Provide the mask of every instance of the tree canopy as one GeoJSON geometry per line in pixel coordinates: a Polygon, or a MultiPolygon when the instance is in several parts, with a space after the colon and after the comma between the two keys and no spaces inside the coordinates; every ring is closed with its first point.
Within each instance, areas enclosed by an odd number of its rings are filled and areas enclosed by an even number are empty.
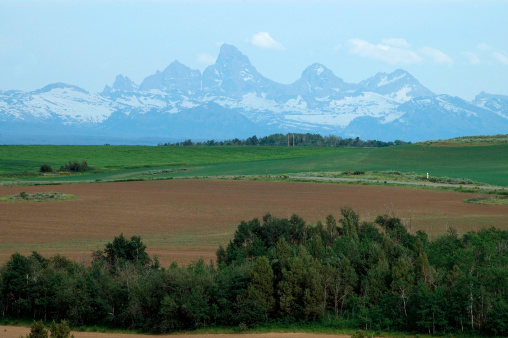
{"type": "Polygon", "coordinates": [[[217,264],[206,264],[201,260],[180,267],[175,263],[165,269],[147,255],[140,237],[134,236],[128,239],[121,235],[105,245],[104,250],[94,253],[92,262],[89,266],[72,262],[59,255],[45,258],[35,252],[28,256],[15,253],[7,263],[0,268],[0,302],[3,317],[43,320],[65,320],[72,325],[103,325],[157,333],[214,326],[252,327],[266,323],[302,323],[319,322],[337,327],[371,330],[393,330],[431,334],[464,333],[491,336],[507,336],[508,329],[508,232],[492,228],[459,235],[453,230],[431,242],[425,232],[410,233],[399,219],[390,215],[381,215],[372,222],[361,222],[358,214],[349,207],[340,209],[338,217],[329,214],[324,223],[310,224],[297,215],[286,218],[277,218],[270,214],[240,223],[231,241],[217,250],[217,264]]]}
{"type": "Polygon", "coordinates": [[[343,138],[335,135],[323,136],[319,134],[304,133],[291,133],[285,134],[278,133],[262,137],[258,137],[254,135],[245,139],[233,139],[220,141],[212,140],[194,142],[189,139],[182,142],[167,143],[159,144],[161,146],[191,146],[195,145],[208,146],[292,146],[307,146],[330,147],[346,147],[367,148],[382,147],[398,145],[402,145],[411,142],[406,142],[398,140],[387,142],[376,140],[362,140],[358,137],[354,138],[343,138]]]}

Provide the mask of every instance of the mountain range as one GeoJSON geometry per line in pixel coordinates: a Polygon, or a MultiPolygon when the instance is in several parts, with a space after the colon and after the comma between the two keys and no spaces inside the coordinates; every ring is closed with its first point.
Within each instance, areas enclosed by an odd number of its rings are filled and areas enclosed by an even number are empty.
{"type": "Polygon", "coordinates": [[[101,93],[93,93],[73,85],[61,83],[50,84],[38,90],[28,92],[12,90],[0,91],[0,143],[101,144],[154,144],[188,139],[197,140],[216,140],[292,132],[355,137],[364,139],[418,141],[474,135],[506,133],[508,129],[508,96],[479,93],[472,102],[444,94],[436,95],[406,71],[399,69],[391,73],[379,73],[359,83],[347,83],[322,64],[315,63],[306,68],[299,79],[291,84],[280,84],[261,75],[245,55],[232,45],[223,44],[215,64],[209,66],[201,73],[175,61],[164,69],[148,76],[138,85],[125,76],[118,75],[111,86],[106,86],[101,93]]]}

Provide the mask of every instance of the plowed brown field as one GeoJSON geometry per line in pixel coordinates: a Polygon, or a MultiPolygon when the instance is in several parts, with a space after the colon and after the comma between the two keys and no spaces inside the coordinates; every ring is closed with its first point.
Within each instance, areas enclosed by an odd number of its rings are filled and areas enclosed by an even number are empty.
{"type": "Polygon", "coordinates": [[[405,188],[317,183],[293,183],[246,181],[171,180],[135,182],[81,184],[51,186],[0,187],[0,197],[24,191],[30,193],[45,191],[54,191],[77,195],[77,200],[50,202],[0,202],[0,262],[6,262],[14,251],[27,254],[34,250],[46,255],[59,253],[77,261],[89,262],[92,250],[103,249],[105,244],[121,233],[127,236],[140,235],[150,254],[158,255],[164,267],[174,260],[181,263],[187,263],[202,257],[207,261],[214,258],[217,246],[228,242],[240,221],[260,218],[268,212],[277,217],[289,217],[294,212],[309,222],[324,221],[329,213],[340,219],[340,208],[350,206],[360,214],[362,220],[373,220],[377,215],[391,213],[403,219],[412,233],[421,229],[432,235],[444,233],[449,227],[457,228],[459,233],[494,226],[508,230],[508,206],[468,204],[461,201],[474,196],[472,194],[405,188]]]}

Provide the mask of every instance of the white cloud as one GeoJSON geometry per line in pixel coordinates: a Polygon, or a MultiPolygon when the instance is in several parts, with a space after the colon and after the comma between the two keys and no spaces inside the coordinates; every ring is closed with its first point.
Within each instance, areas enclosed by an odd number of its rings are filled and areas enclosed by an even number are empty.
{"type": "Polygon", "coordinates": [[[438,64],[453,64],[454,60],[449,56],[443,52],[437,49],[429,47],[425,47],[418,49],[409,48],[412,46],[405,39],[399,38],[385,38],[378,44],[373,44],[367,41],[359,39],[349,39],[350,45],[349,51],[354,54],[364,57],[380,60],[392,64],[410,64],[419,63],[428,60],[438,64]]]}
{"type": "Polygon", "coordinates": [[[406,48],[410,46],[408,42],[405,39],[401,38],[390,38],[386,39],[382,39],[382,41],[381,42],[386,45],[394,47],[402,47],[406,48]]]}
{"type": "MultiPolygon", "coordinates": [[[[389,63],[394,64],[407,63],[405,64],[414,63],[422,62],[423,58],[415,52],[405,48],[401,48],[386,44],[379,44],[375,45],[360,39],[352,39],[348,41],[351,43],[350,52],[364,57],[376,59],[389,63]]],[[[385,39],[392,43],[397,42],[400,46],[403,39],[385,39]]]]}
{"type": "Polygon", "coordinates": [[[272,49],[283,50],[284,48],[281,44],[272,38],[268,32],[260,32],[258,33],[253,35],[251,39],[251,43],[256,46],[259,47],[268,49],[272,49]]]}
{"type": "Polygon", "coordinates": [[[477,45],[477,49],[481,51],[487,51],[491,49],[491,47],[487,44],[485,43],[481,43],[477,45]]]}
{"type": "Polygon", "coordinates": [[[493,57],[498,61],[506,65],[508,65],[508,57],[498,51],[493,47],[485,43],[481,43],[477,45],[477,49],[481,51],[482,52],[490,54],[493,57]]]}
{"type": "Polygon", "coordinates": [[[439,50],[429,47],[424,47],[421,49],[421,53],[433,59],[434,62],[440,64],[452,64],[454,61],[447,55],[439,50]]]}
{"type": "Polygon", "coordinates": [[[498,52],[493,52],[492,55],[500,62],[506,65],[508,65],[508,57],[498,52]]]}
{"type": "Polygon", "coordinates": [[[477,54],[476,54],[472,52],[463,52],[463,56],[464,54],[469,60],[472,65],[475,65],[480,63],[480,59],[477,54]]]}
{"type": "Polygon", "coordinates": [[[207,64],[211,64],[215,63],[216,59],[216,58],[208,54],[204,53],[198,55],[198,60],[200,63],[207,64]]]}

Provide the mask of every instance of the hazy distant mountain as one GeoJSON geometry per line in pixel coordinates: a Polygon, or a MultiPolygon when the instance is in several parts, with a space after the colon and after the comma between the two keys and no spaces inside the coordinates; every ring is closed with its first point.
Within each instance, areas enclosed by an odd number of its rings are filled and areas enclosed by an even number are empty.
{"type": "Polygon", "coordinates": [[[202,80],[202,88],[205,93],[235,98],[240,98],[244,95],[251,93],[261,94],[264,93],[273,93],[279,90],[280,85],[264,77],[258,73],[254,66],[252,66],[247,56],[241,53],[236,47],[224,43],[221,47],[219,55],[214,65],[209,66],[204,70],[202,80]]]}
{"type": "Polygon", "coordinates": [[[156,73],[144,79],[140,86],[140,91],[148,91],[155,89],[162,91],[177,91],[185,93],[195,93],[200,90],[201,82],[201,73],[197,70],[193,70],[177,61],[174,61],[162,72],[157,71],[156,73]]]}
{"type": "Polygon", "coordinates": [[[355,91],[359,86],[356,84],[350,84],[346,83],[340,78],[336,76],[331,70],[320,64],[315,63],[304,70],[300,78],[292,84],[291,84],[286,92],[287,95],[295,96],[299,95],[310,100],[321,99],[328,97],[334,97],[336,98],[343,97],[345,93],[355,91]]]}
{"type": "Polygon", "coordinates": [[[370,118],[360,118],[354,121],[346,128],[345,132],[358,135],[363,138],[367,135],[376,138],[380,138],[386,133],[390,134],[394,139],[409,140],[417,140],[446,139],[456,137],[453,135],[469,135],[506,133],[508,120],[498,115],[459,98],[446,95],[439,95],[431,97],[419,97],[411,100],[399,106],[398,110],[402,113],[400,117],[386,124],[381,124],[378,120],[370,118]]]}
{"type": "Polygon", "coordinates": [[[250,137],[255,134],[261,136],[277,132],[307,132],[368,139],[417,141],[470,135],[504,133],[508,130],[508,96],[480,93],[471,103],[456,97],[434,94],[406,71],[398,69],[391,73],[379,73],[357,84],[346,83],[323,65],[316,63],[306,68],[299,79],[288,85],[276,83],[259,74],[247,57],[232,45],[223,44],[216,62],[202,73],[175,61],[163,70],[146,77],[139,86],[125,76],[118,75],[111,86],[106,86],[102,93],[92,93],[73,85],[57,83],[32,92],[12,91],[0,91],[0,143],[121,143],[125,144],[154,143],[187,139],[200,140],[250,137]]]}
{"type": "Polygon", "coordinates": [[[109,94],[114,91],[134,92],[138,90],[138,86],[132,81],[129,78],[122,75],[117,75],[112,87],[110,87],[106,85],[104,89],[102,94],[109,94]]]}
{"type": "Polygon", "coordinates": [[[360,83],[358,93],[371,92],[392,97],[402,101],[407,101],[407,98],[434,96],[435,94],[418,82],[412,75],[405,71],[397,68],[393,73],[388,74],[384,73],[379,73],[372,77],[360,83]]]}
{"type": "Polygon", "coordinates": [[[501,117],[508,118],[508,95],[494,95],[483,92],[479,93],[473,101],[473,105],[474,104],[478,106],[489,110],[501,116],[501,117]]]}

